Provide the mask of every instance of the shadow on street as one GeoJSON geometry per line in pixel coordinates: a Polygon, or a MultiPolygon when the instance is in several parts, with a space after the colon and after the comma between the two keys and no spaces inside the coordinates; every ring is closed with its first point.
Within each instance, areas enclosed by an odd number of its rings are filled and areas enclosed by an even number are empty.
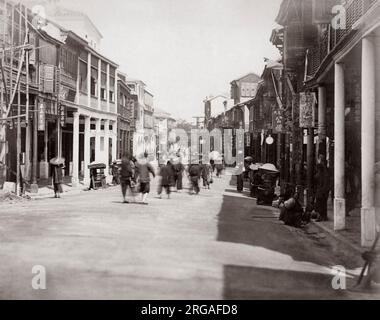
{"type": "MultiPolygon", "coordinates": [[[[333,276],[330,272],[332,266],[343,265],[347,270],[361,267],[360,258],[353,259],[351,253],[342,253],[340,247],[331,243],[326,239],[315,237],[315,233],[286,226],[278,220],[278,214],[274,208],[257,206],[253,199],[242,195],[235,195],[233,190],[225,189],[230,194],[224,195],[222,205],[218,218],[218,241],[243,244],[254,247],[258,254],[253,258],[255,262],[252,266],[224,265],[224,299],[257,299],[274,298],[281,299],[342,298],[346,293],[333,290],[331,284],[333,276]],[[302,270],[303,264],[312,265],[311,269],[302,270]]],[[[354,279],[350,277],[347,281],[347,286],[354,284],[354,279]]],[[[234,181],[230,181],[230,186],[234,186],[234,181]]]]}

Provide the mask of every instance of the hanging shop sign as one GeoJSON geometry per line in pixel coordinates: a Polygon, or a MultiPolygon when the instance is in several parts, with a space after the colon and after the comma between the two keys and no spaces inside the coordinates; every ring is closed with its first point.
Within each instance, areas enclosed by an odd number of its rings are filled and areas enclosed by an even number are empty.
{"type": "Polygon", "coordinates": [[[69,93],[69,89],[63,86],[60,86],[59,95],[59,99],[62,100],[68,100],[69,93]]]}
{"type": "Polygon", "coordinates": [[[60,119],[60,123],[63,128],[66,124],[66,109],[64,105],[60,104],[58,110],[60,119]]]}
{"type": "Polygon", "coordinates": [[[278,109],[275,109],[273,112],[273,132],[276,133],[281,133],[284,131],[283,118],[283,114],[282,110],[278,109]]]}
{"type": "Polygon", "coordinates": [[[302,92],[304,93],[300,93],[299,101],[300,119],[300,127],[303,128],[313,128],[315,123],[315,113],[316,97],[315,93],[308,93],[302,92]]]}
{"type": "Polygon", "coordinates": [[[46,108],[44,103],[40,103],[38,107],[38,131],[45,131],[46,113],[46,108]]]}

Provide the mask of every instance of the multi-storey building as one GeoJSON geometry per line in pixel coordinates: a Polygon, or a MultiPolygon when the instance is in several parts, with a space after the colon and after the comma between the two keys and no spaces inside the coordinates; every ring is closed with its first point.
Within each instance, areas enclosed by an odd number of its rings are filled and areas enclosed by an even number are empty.
{"type": "Polygon", "coordinates": [[[145,139],[145,150],[148,154],[149,160],[154,162],[156,159],[156,141],[154,131],[154,108],[153,101],[154,97],[152,93],[150,93],[145,87],[144,92],[144,128],[145,136],[144,141],[145,139]]]}
{"type": "MultiPolygon", "coordinates": [[[[0,2],[3,7],[3,40],[6,46],[15,48],[23,42],[31,46],[27,52],[28,68],[21,68],[21,84],[20,97],[21,113],[27,114],[28,121],[22,119],[21,135],[16,135],[14,127],[8,126],[5,148],[8,159],[4,159],[7,166],[7,180],[14,180],[17,155],[20,154],[22,173],[25,182],[32,185],[32,190],[36,191],[37,181],[49,177],[49,160],[57,155],[66,159],[65,176],[71,176],[74,186],[83,176],[85,185],[89,184],[90,177],[88,166],[93,161],[105,163],[108,168],[111,161],[116,158],[117,98],[116,73],[117,65],[92,48],[86,40],[76,34],[47,19],[37,19],[40,25],[33,25],[36,20],[31,11],[8,2],[0,2]],[[27,20],[25,25],[29,27],[23,29],[22,16],[19,11],[27,12],[27,20]],[[16,143],[16,136],[21,136],[21,143],[16,143]],[[28,86],[26,79],[28,73],[28,86]]],[[[18,61],[18,55],[10,51],[8,61],[18,61]]],[[[17,105],[13,105],[7,117],[16,116],[17,105]]],[[[12,80],[16,83],[17,65],[13,62],[14,68],[12,80]]],[[[5,90],[10,88],[2,86],[3,106],[7,96],[5,90]]],[[[106,170],[107,177],[110,170],[106,170]]]]}
{"type": "Polygon", "coordinates": [[[290,167],[294,172],[297,182],[302,161],[302,146],[305,128],[307,132],[307,187],[312,188],[313,165],[317,154],[326,154],[332,178],[332,193],[334,200],[334,228],[338,231],[346,228],[347,214],[359,211],[361,218],[361,245],[369,245],[373,242],[380,212],[380,175],[379,171],[380,149],[375,139],[379,138],[380,118],[379,74],[380,30],[380,0],[322,1],[293,1],[283,0],[276,22],[284,28],[274,30],[272,41],[281,50],[285,71],[285,82],[283,99],[285,107],[285,122],[294,124],[287,129],[289,133],[286,143],[290,145],[290,167]],[[305,96],[315,97],[305,100],[305,96]]]}
{"type": "MultiPolygon", "coordinates": [[[[176,135],[175,131],[176,125],[176,121],[171,115],[171,114],[161,109],[155,108],[153,113],[154,121],[154,129],[156,140],[156,156],[157,160],[161,160],[161,164],[165,164],[165,160],[162,156],[160,159],[160,152],[168,152],[170,148],[170,143],[173,142],[170,138],[170,133],[174,133],[176,135]]],[[[175,135],[174,141],[176,137],[175,135]]]]}
{"type": "Polygon", "coordinates": [[[218,115],[225,113],[231,106],[231,104],[229,104],[230,99],[223,95],[218,95],[214,97],[215,96],[206,97],[206,99],[202,102],[204,102],[205,122],[205,126],[208,127],[218,115]]]}
{"type": "Polygon", "coordinates": [[[246,136],[245,145],[245,154],[253,157],[255,162],[268,163],[275,164],[279,169],[281,166],[281,148],[281,135],[283,131],[282,116],[282,81],[283,67],[281,63],[274,61],[267,61],[266,65],[257,88],[254,98],[243,103],[249,110],[249,132],[246,136]]]}
{"type": "Polygon", "coordinates": [[[0,184],[5,181],[17,182],[20,186],[23,180],[27,185],[36,186],[38,176],[46,179],[48,175],[48,158],[59,154],[61,147],[61,118],[62,110],[60,102],[60,89],[61,77],[59,68],[61,61],[60,48],[63,43],[60,37],[52,36],[44,30],[45,26],[35,23],[34,16],[31,11],[22,5],[7,1],[0,1],[0,39],[1,45],[4,49],[2,57],[1,102],[2,120],[0,124],[0,162],[3,162],[0,184]]]}
{"type": "Polygon", "coordinates": [[[70,165],[72,178],[74,185],[78,182],[80,174],[83,174],[85,185],[89,180],[89,171],[87,168],[91,162],[99,162],[104,163],[107,167],[105,176],[109,176],[109,165],[117,156],[117,107],[116,109],[118,95],[117,90],[117,75],[116,70],[118,65],[95,50],[88,43],[79,47],[77,53],[77,65],[76,94],[74,104],[70,103],[71,104],[67,112],[67,123],[72,123],[72,142],[69,134],[68,137],[69,141],[66,146],[72,146],[72,157],[69,149],[62,153],[68,159],[72,160],[70,165]]]}
{"type": "Polygon", "coordinates": [[[34,11],[38,11],[41,17],[46,18],[57,23],[64,28],[68,30],[73,30],[79,36],[87,42],[89,46],[96,50],[100,50],[103,37],[100,31],[88,16],[84,13],[80,11],[67,8],[60,0],[23,0],[30,8],[34,8],[34,11]]]}
{"type": "Polygon", "coordinates": [[[140,157],[146,152],[151,153],[148,149],[151,145],[149,137],[152,137],[153,125],[153,101],[150,101],[149,98],[154,98],[150,95],[146,93],[146,85],[143,81],[131,78],[127,78],[126,81],[127,84],[130,89],[131,93],[137,97],[137,103],[135,103],[135,129],[133,140],[133,153],[136,157],[140,157]],[[145,100],[147,101],[147,105],[145,104],[145,100]]]}
{"type": "Polygon", "coordinates": [[[118,149],[117,154],[120,159],[125,153],[133,154],[133,134],[135,130],[135,106],[138,102],[137,96],[132,94],[130,88],[126,82],[126,77],[123,73],[118,73],[118,91],[119,95],[118,104],[118,149]]]}
{"type": "Polygon", "coordinates": [[[255,97],[258,85],[261,79],[256,73],[250,73],[240,78],[235,80],[230,83],[231,87],[231,97],[234,101],[235,106],[227,112],[229,120],[232,121],[234,129],[244,129],[247,133],[249,124],[249,113],[246,109],[244,103],[255,97]]]}

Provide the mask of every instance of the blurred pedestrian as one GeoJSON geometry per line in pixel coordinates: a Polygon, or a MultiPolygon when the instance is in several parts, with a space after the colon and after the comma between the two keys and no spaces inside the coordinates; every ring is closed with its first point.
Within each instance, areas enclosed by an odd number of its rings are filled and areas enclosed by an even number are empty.
{"type": "Polygon", "coordinates": [[[171,172],[171,174],[169,178],[169,186],[171,187],[175,187],[176,185],[175,168],[173,161],[175,160],[169,160],[166,165],[167,166],[168,166],[171,172]]]}
{"type": "Polygon", "coordinates": [[[242,193],[244,188],[244,172],[236,176],[237,178],[237,191],[240,193],[242,193]]]}
{"type": "Polygon", "coordinates": [[[134,164],[131,159],[131,157],[127,154],[125,154],[122,159],[120,171],[120,181],[124,203],[129,203],[126,199],[126,194],[129,187],[134,202],[135,201],[134,196],[133,188],[135,183],[134,170],[134,164]]]}
{"type": "Polygon", "coordinates": [[[211,166],[206,163],[201,165],[201,175],[203,182],[203,187],[210,189],[211,177],[211,173],[212,171],[211,166]]]}
{"type": "Polygon", "coordinates": [[[113,185],[119,185],[121,183],[120,178],[120,168],[117,162],[118,161],[114,161],[111,166],[112,171],[112,175],[113,179],[112,181],[113,185]]]}
{"type": "Polygon", "coordinates": [[[250,182],[251,186],[250,193],[251,197],[257,197],[258,195],[258,189],[263,183],[262,177],[258,170],[252,171],[254,170],[251,170],[250,175],[250,182]]]}
{"type": "Polygon", "coordinates": [[[139,186],[141,197],[141,203],[147,205],[147,200],[148,195],[150,192],[150,175],[151,173],[154,179],[155,177],[155,173],[153,168],[151,164],[149,163],[148,158],[148,154],[144,152],[144,155],[142,159],[138,161],[137,160],[136,168],[136,172],[137,176],[139,179],[139,186]]]}
{"type": "Polygon", "coordinates": [[[315,199],[315,210],[319,215],[317,221],[328,221],[327,210],[327,204],[329,192],[329,175],[327,167],[325,161],[324,155],[320,154],[318,157],[318,162],[316,170],[317,172],[314,178],[314,184],[316,188],[315,199]]]}
{"type": "Polygon", "coordinates": [[[215,171],[215,162],[212,158],[210,161],[210,163],[212,171],[213,174],[215,171]]]}
{"type": "Polygon", "coordinates": [[[62,171],[64,167],[63,164],[58,164],[60,165],[53,165],[52,168],[52,179],[55,196],[55,198],[59,198],[61,197],[60,194],[63,193],[62,185],[63,181],[63,173],[62,171]]]}
{"type": "Polygon", "coordinates": [[[166,165],[162,166],[160,170],[160,174],[161,178],[158,189],[158,193],[160,200],[162,197],[162,193],[163,189],[165,189],[168,199],[170,198],[171,188],[172,183],[174,175],[173,167],[170,161],[168,161],[166,165]]]}
{"type": "Polygon", "coordinates": [[[199,181],[201,174],[201,168],[199,164],[191,164],[189,168],[189,176],[191,184],[190,190],[190,194],[196,193],[194,194],[199,194],[200,190],[199,185],[199,181]]]}
{"type": "Polygon", "coordinates": [[[185,168],[180,159],[179,162],[174,165],[174,179],[176,188],[178,192],[182,192],[181,191],[183,188],[183,173],[185,170],[185,168]]]}
{"type": "Polygon", "coordinates": [[[217,163],[218,164],[215,164],[216,171],[216,175],[219,179],[221,177],[223,169],[223,164],[221,163],[217,163]]]}

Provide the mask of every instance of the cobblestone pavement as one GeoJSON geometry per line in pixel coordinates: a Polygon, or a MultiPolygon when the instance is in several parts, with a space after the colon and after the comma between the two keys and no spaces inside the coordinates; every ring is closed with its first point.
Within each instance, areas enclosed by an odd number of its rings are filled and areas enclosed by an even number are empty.
{"type": "Polygon", "coordinates": [[[49,198],[12,204],[0,204],[0,298],[7,299],[242,299],[298,298],[303,299],[376,298],[377,294],[366,294],[347,291],[336,291],[332,289],[332,267],[338,265],[346,266],[348,273],[347,286],[351,287],[354,282],[353,274],[357,274],[362,263],[360,259],[315,230],[298,230],[286,227],[277,220],[277,211],[271,208],[257,207],[254,200],[238,193],[228,177],[216,179],[211,190],[202,189],[200,196],[192,196],[185,192],[172,194],[171,200],[155,198],[156,181],[153,185],[148,206],[122,203],[119,187],[64,196],[60,199],[49,198]],[[46,270],[46,290],[32,290],[32,267],[41,264],[46,270]]]}

